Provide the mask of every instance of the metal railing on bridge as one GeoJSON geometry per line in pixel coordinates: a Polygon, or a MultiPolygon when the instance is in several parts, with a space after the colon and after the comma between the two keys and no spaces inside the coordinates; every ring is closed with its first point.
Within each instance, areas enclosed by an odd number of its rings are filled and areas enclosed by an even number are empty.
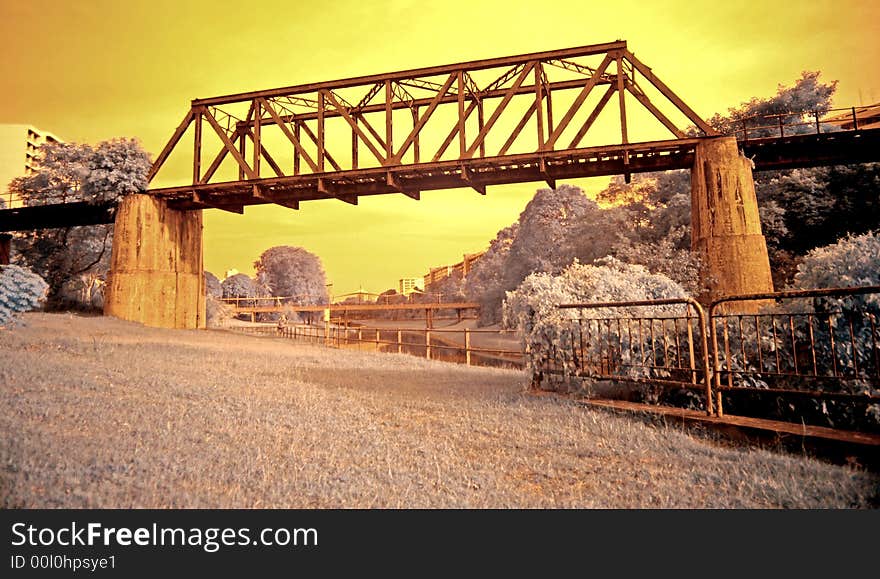
{"type": "Polygon", "coordinates": [[[785,112],[762,115],[753,115],[737,120],[733,125],[733,133],[740,142],[763,138],[778,138],[809,134],[821,134],[860,130],[880,127],[880,121],[875,110],[880,107],[854,107],[836,108],[820,111],[785,112]]]}

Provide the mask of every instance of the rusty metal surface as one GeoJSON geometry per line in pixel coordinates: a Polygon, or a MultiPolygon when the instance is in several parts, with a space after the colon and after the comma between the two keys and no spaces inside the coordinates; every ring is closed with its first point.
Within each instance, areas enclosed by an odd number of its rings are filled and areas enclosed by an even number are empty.
{"type": "MultiPolygon", "coordinates": [[[[693,298],[670,298],[670,299],[615,302],[574,303],[557,305],[561,309],[575,309],[581,311],[612,308],[637,308],[670,305],[682,305],[686,307],[686,315],[607,317],[596,318],[580,317],[569,321],[572,334],[572,349],[576,352],[574,377],[604,380],[619,380],[647,384],[661,384],[705,392],[706,413],[714,414],[714,407],[705,314],[702,306],[693,298]],[[635,375],[633,371],[648,374],[643,376],[635,375]],[[695,322],[697,335],[693,332],[695,322]]],[[[566,374],[560,368],[555,366],[552,359],[547,359],[541,371],[551,374],[566,374]]]]}
{"type": "Polygon", "coordinates": [[[847,309],[829,299],[834,298],[850,298],[880,293],[880,286],[796,290],[725,297],[716,300],[709,305],[710,329],[715,387],[718,397],[717,412],[723,414],[722,395],[726,393],[791,396],[866,405],[880,403],[880,337],[877,316],[864,306],[853,305],[847,309]],[[723,309],[738,302],[773,301],[779,304],[791,304],[796,300],[802,300],[778,311],[768,310],[755,314],[725,313],[723,309]]]}
{"type": "Polygon", "coordinates": [[[430,67],[195,100],[154,164],[149,177],[154,177],[188,131],[194,134],[194,145],[181,153],[191,155],[193,183],[151,191],[178,200],[183,209],[214,207],[235,210],[246,205],[277,202],[295,208],[300,201],[330,197],[354,204],[360,195],[399,193],[415,198],[423,190],[470,186],[484,194],[486,185],[564,178],[688,167],[694,139],[685,138],[687,126],[678,126],[648,97],[647,87],[688,125],[698,127],[698,134],[713,136],[717,133],[628,49],[624,40],[610,43],[430,67]],[[629,144],[625,100],[627,94],[671,132],[672,141],[629,144]],[[580,147],[592,126],[616,91],[621,147],[580,147]],[[217,182],[216,174],[225,161],[238,169],[238,179],[217,182]],[[216,152],[206,150],[207,137],[221,145],[216,152]],[[597,90],[604,93],[596,104],[590,97],[597,90]],[[410,111],[411,122],[394,113],[410,111]],[[497,122],[504,115],[517,125],[497,122]]]}
{"type": "Polygon", "coordinates": [[[681,300],[655,300],[582,304],[561,304],[560,308],[609,308],[620,312],[600,319],[578,320],[578,340],[587,342],[568,345],[577,354],[578,368],[572,377],[686,387],[682,375],[676,380],[644,372],[689,370],[710,377],[713,387],[705,389],[708,413],[721,418],[732,402],[736,413],[767,411],[778,420],[796,422],[815,420],[832,424],[843,420],[854,429],[878,430],[870,419],[872,408],[880,407],[880,327],[875,304],[858,298],[880,293],[880,286],[853,287],[786,291],[723,297],[709,304],[708,316],[698,316],[702,336],[712,336],[709,345],[703,338],[697,348],[712,360],[703,370],[693,362],[694,335],[682,336],[678,323],[691,322],[687,317],[639,317],[626,308],[676,304],[681,300]],[[737,313],[732,303],[763,301],[768,305],[758,313],[737,313]],[[681,364],[682,345],[692,347],[689,364],[681,364]],[[604,357],[599,364],[584,353],[598,348],[604,357]],[[635,342],[638,363],[624,363],[635,342]],[[654,343],[662,343],[659,356],[654,343]],[[650,347],[640,349],[647,338],[650,347]],[[637,328],[634,342],[633,327],[637,328]]]}

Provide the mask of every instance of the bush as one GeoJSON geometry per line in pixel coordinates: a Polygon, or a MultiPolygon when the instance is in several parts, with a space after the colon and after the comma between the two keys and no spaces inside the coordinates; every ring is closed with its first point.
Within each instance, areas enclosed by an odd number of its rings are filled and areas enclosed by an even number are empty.
{"type": "Polygon", "coordinates": [[[24,268],[13,265],[0,266],[0,326],[11,325],[15,323],[15,314],[36,308],[45,298],[48,286],[41,277],[24,268]]]}

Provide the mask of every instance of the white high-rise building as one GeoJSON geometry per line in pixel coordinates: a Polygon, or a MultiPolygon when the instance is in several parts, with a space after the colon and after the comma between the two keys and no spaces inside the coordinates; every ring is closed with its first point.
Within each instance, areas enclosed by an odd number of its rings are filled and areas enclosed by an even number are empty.
{"type": "Polygon", "coordinates": [[[32,174],[36,167],[36,160],[39,147],[48,142],[63,142],[53,134],[29,125],[17,124],[0,124],[0,196],[6,207],[16,207],[21,205],[20,200],[11,196],[8,189],[9,183],[15,178],[32,174]]]}

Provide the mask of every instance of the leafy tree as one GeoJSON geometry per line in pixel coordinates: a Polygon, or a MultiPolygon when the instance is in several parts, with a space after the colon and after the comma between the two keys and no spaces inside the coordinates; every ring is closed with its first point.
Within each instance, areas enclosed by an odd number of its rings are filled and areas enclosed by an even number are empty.
{"type": "Polygon", "coordinates": [[[222,298],[247,298],[258,297],[260,294],[257,283],[250,277],[243,273],[239,273],[224,279],[221,284],[222,294],[222,298]]]}
{"type": "Polygon", "coordinates": [[[223,297],[223,289],[220,280],[212,273],[206,270],[204,273],[205,277],[206,295],[216,298],[223,297]]]}
{"type": "MultiPolygon", "coordinates": [[[[742,130],[744,121],[748,127],[755,127],[774,124],[774,120],[765,118],[772,115],[790,115],[783,118],[787,134],[812,132],[816,129],[810,123],[813,119],[809,114],[816,110],[821,116],[831,108],[831,100],[837,88],[838,82],[822,83],[819,79],[821,73],[817,71],[804,71],[794,85],[789,87],[779,85],[775,96],[768,98],[753,98],[737,107],[729,108],[727,115],[717,114],[706,121],[722,134],[733,134],[742,130]],[[805,123],[800,126],[792,126],[798,122],[805,123]]],[[[749,130],[749,137],[754,138],[779,134],[777,128],[770,128],[762,130],[749,130]]]]}
{"type": "Polygon", "coordinates": [[[505,284],[508,289],[514,289],[528,275],[535,271],[557,273],[570,264],[574,256],[569,240],[572,232],[585,220],[587,214],[598,212],[599,208],[595,201],[588,199],[580,188],[568,185],[562,185],[555,189],[539,189],[520,215],[518,232],[511,244],[505,268],[505,284]]]}
{"type": "Polygon", "coordinates": [[[689,295],[698,296],[704,293],[708,287],[707,276],[703,262],[698,254],[685,247],[681,247],[680,240],[690,235],[687,227],[677,227],[665,236],[656,241],[633,241],[627,238],[615,245],[613,255],[626,263],[645,266],[652,274],[661,274],[676,282],[687,291],[689,295]]]}
{"type": "Polygon", "coordinates": [[[99,143],[95,148],[87,144],[69,143],[48,143],[41,146],[37,161],[38,169],[34,174],[16,178],[9,185],[10,191],[21,196],[29,206],[74,201],[84,201],[92,203],[116,200],[124,195],[146,191],[148,184],[147,177],[151,164],[150,158],[136,139],[113,139],[99,143]]]}
{"type": "Polygon", "coordinates": [[[92,307],[91,294],[98,281],[105,281],[110,265],[113,225],[103,225],[30,231],[17,234],[13,241],[14,263],[32,270],[42,277],[50,285],[46,304],[50,307],[92,307]]]}
{"type": "Polygon", "coordinates": [[[273,296],[296,297],[296,301],[304,305],[326,304],[329,299],[326,284],[326,276],[320,259],[315,255],[300,247],[284,246],[277,246],[266,250],[254,264],[257,274],[257,282],[267,288],[273,296]]]}
{"type": "MultiPolygon", "coordinates": [[[[799,265],[792,285],[793,289],[809,289],[839,287],[851,287],[873,285],[880,285],[880,237],[874,231],[858,236],[848,236],[833,244],[811,250],[799,265]]],[[[874,303],[879,303],[877,294],[866,298],[874,303]]]]}
{"type": "MultiPolygon", "coordinates": [[[[100,143],[94,148],[86,144],[66,143],[47,143],[40,148],[37,170],[34,174],[14,179],[10,185],[10,191],[19,194],[29,206],[71,201],[102,202],[115,200],[123,195],[143,191],[146,187],[150,161],[148,155],[134,139],[115,139],[100,143]]],[[[15,263],[31,269],[49,283],[48,306],[77,306],[96,307],[92,299],[109,269],[113,228],[112,224],[39,230],[18,234],[14,241],[15,263]]]]}
{"type": "Polygon", "coordinates": [[[487,250],[473,266],[464,283],[464,293],[469,300],[476,301],[481,304],[481,324],[491,324],[501,319],[501,304],[504,298],[505,277],[504,270],[510,250],[511,245],[519,230],[519,221],[499,231],[487,250]]]}

